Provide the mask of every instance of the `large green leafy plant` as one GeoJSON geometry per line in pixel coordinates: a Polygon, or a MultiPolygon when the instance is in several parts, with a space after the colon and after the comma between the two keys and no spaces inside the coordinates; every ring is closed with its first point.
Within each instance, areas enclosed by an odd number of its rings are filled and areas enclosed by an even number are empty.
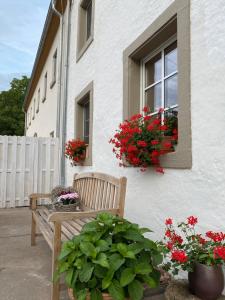
{"type": "Polygon", "coordinates": [[[97,216],[95,220],[85,225],[80,234],[69,241],[64,243],[59,259],[58,276],[62,273],[66,274],[65,279],[68,286],[73,289],[75,297],[79,300],[84,300],[89,292],[92,300],[98,300],[102,299],[102,293],[109,293],[114,300],[122,300],[129,297],[133,300],[138,300],[142,299],[145,284],[152,288],[158,286],[160,277],[160,272],[156,269],[162,260],[162,256],[154,242],[142,235],[151,230],[144,228],[140,228],[137,224],[133,224],[122,218],[106,213],[102,213],[97,216]]]}

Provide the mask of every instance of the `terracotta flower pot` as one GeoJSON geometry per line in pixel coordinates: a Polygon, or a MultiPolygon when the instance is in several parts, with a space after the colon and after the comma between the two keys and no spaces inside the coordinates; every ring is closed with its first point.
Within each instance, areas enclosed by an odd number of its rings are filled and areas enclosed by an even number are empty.
{"type": "MultiPolygon", "coordinates": [[[[76,299],[73,295],[73,291],[72,289],[68,289],[68,293],[69,297],[70,300],[76,300],[76,299]]],[[[103,300],[113,300],[113,299],[109,294],[103,293],[102,296],[103,296],[103,300]]],[[[88,294],[86,298],[86,300],[90,300],[90,295],[88,294]]]]}
{"type": "Polygon", "coordinates": [[[222,269],[222,267],[218,265],[212,266],[207,266],[199,263],[195,263],[194,267],[194,271],[188,273],[189,287],[190,291],[197,296],[202,299],[207,300],[216,300],[221,294],[224,288],[224,277],[222,269]]]}

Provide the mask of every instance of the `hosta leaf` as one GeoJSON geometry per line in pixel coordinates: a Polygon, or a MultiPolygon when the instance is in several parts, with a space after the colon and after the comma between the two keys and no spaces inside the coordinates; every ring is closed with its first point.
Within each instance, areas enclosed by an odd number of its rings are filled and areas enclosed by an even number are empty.
{"type": "Polygon", "coordinates": [[[153,269],[151,265],[149,264],[144,263],[140,263],[136,265],[135,268],[135,273],[138,274],[150,274],[148,273],[152,272],[153,269]]]}
{"type": "Polygon", "coordinates": [[[79,278],[81,282],[88,282],[90,279],[92,275],[94,268],[91,263],[86,263],[83,267],[79,272],[79,278]]]}
{"type": "Polygon", "coordinates": [[[88,281],[88,288],[95,288],[97,284],[97,279],[94,277],[88,281]]]}
{"type": "Polygon", "coordinates": [[[154,288],[158,286],[159,283],[158,282],[156,279],[150,276],[146,276],[146,275],[142,277],[144,281],[150,288],[154,288]]]}
{"type": "Polygon", "coordinates": [[[66,257],[72,252],[74,251],[74,249],[68,248],[63,248],[58,258],[60,260],[61,260],[66,257]]]}
{"type": "Polygon", "coordinates": [[[109,245],[107,241],[103,240],[98,240],[95,245],[96,245],[96,247],[99,252],[103,252],[108,250],[109,249],[109,245]]]}
{"type": "Polygon", "coordinates": [[[133,243],[129,245],[128,246],[128,250],[132,251],[134,254],[137,254],[141,252],[144,248],[143,244],[141,243],[133,243]]]}
{"type": "Polygon", "coordinates": [[[95,221],[87,223],[83,226],[82,231],[83,232],[95,232],[99,230],[99,224],[95,221]]]}
{"type": "Polygon", "coordinates": [[[152,253],[152,262],[154,266],[157,266],[162,263],[163,259],[163,258],[162,254],[161,254],[157,252],[156,253],[152,253]]]}
{"type": "Polygon", "coordinates": [[[113,281],[109,287],[108,289],[109,293],[114,300],[124,300],[124,291],[120,284],[117,280],[113,280],[113,281]]]}
{"type": "Polygon", "coordinates": [[[144,240],[144,238],[138,231],[133,229],[130,229],[126,231],[123,235],[123,237],[127,239],[127,240],[138,241],[139,241],[139,242],[144,240]]]}
{"type": "Polygon", "coordinates": [[[127,251],[126,255],[124,255],[124,257],[132,259],[135,259],[136,258],[134,252],[130,251],[127,251]]]}
{"type": "Polygon", "coordinates": [[[127,285],[133,281],[136,275],[131,268],[128,268],[124,269],[121,275],[120,280],[120,285],[123,287],[127,285]]]}
{"type": "Polygon", "coordinates": [[[65,278],[66,283],[70,288],[72,286],[72,282],[74,269],[70,269],[70,271],[69,269],[65,278]]]}
{"type": "Polygon", "coordinates": [[[107,269],[100,266],[101,265],[96,265],[94,268],[94,273],[97,278],[103,278],[105,277],[107,273],[107,269]]]}
{"type": "Polygon", "coordinates": [[[68,271],[69,265],[69,263],[67,262],[62,261],[64,262],[60,262],[58,270],[59,273],[64,273],[67,269],[68,271]]]}
{"type": "Polygon", "coordinates": [[[125,232],[128,228],[128,224],[120,223],[122,224],[116,224],[116,226],[114,228],[113,233],[125,232]]]}
{"type": "Polygon", "coordinates": [[[129,284],[128,287],[129,297],[130,295],[131,300],[141,300],[143,296],[143,292],[144,290],[143,286],[139,281],[135,280],[129,284]]]}
{"type": "Polygon", "coordinates": [[[97,257],[97,259],[92,261],[94,262],[92,263],[98,264],[103,267],[108,268],[109,268],[109,265],[106,254],[104,253],[100,253],[97,257]]]}
{"type": "Polygon", "coordinates": [[[75,267],[76,265],[77,269],[81,269],[85,263],[85,260],[82,258],[77,258],[74,264],[75,267]]]}
{"type": "Polygon", "coordinates": [[[83,253],[87,256],[89,257],[96,258],[97,252],[93,244],[89,242],[81,242],[80,245],[80,249],[82,252],[83,253]]]}
{"type": "Polygon", "coordinates": [[[119,251],[121,255],[124,256],[127,254],[128,248],[127,250],[127,245],[123,243],[118,243],[117,246],[118,253],[119,251]]]}
{"type": "Polygon", "coordinates": [[[97,289],[92,289],[90,295],[90,299],[93,300],[103,300],[102,293],[97,289]]]}
{"type": "Polygon", "coordinates": [[[150,250],[157,250],[157,245],[152,241],[146,238],[144,238],[143,245],[145,249],[150,250]]]}
{"type": "Polygon", "coordinates": [[[154,232],[148,228],[141,228],[139,229],[142,234],[149,232],[154,232]]]}
{"type": "Polygon", "coordinates": [[[106,213],[100,213],[102,214],[98,214],[97,217],[97,221],[99,221],[99,222],[104,224],[108,226],[111,226],[113,222],[114,216],[112,214],[106,213]]]}
{"type": "Polygon", "coordinates": [[[121,266],[122,265],[124,264],[125,260],[120,254],[116,253],[114,254],[113,254],[109,257],[110,269],[115,270],[113,271],[117,271],[121,266]]]}
{"type": "Polygon", "coordinates": [[[103,278],[102,283],[102,288],[103,290],[108,288],[112,281],[112,279],[114,275],[114,271],[112,269],[108,270],[108,271],[105,277],[103,278]]]}
{"type": "Polygon", "coordinates": [[[77,300],[86,300],[87,293],[87,289],[81,289],[83,290],[79,290],[76,294],[77,300]]]}

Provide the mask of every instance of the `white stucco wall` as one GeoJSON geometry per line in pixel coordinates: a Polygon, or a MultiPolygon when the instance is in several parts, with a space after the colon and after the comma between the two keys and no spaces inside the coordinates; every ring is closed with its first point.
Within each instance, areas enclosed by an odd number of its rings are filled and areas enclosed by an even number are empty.
{"type": "MultiPolygon", "coordinates": [[[[26,136],[34,136],[35,133],[37,133],[38,137],[49,137],[50,133],[54,131],[54,137],[56,133],[57,104],[58,82],[59,53],[59,43],[60,33],[59,28],[58,30],[44,66],[40,77],[32,98],[32,100],[28,108],[29,113],[31,106],[34,107],[34,99],[36,99],[35,107],[36,105],[35,111],[37,107],[38,91],[40,87],[40,97],[39,112],[37,113],[35,112],[35,120],[31,119],[31,123],[26,131],[26,136]],[[51,88],[50,87],[51,81],[52,83],[53,56],[56,50],[57,48],[57,72],[56,81],[55,85],[51,88]],[[44,95],[44,78],[47,71],[47,90],[46,99],[42,104],[42,100],[44,95]]],[[[33,111],[32,114],[33,117],[33,111]]]]}
{"type": "Polygon", "coordinates": [[[197,215],[204,230],[225,230],[224,216],[225,206],[225,140],[224,135],[225,117],[225,90],[223,76],[225,69],[225,6],[223,0],[191,0],[191,97],[192,119],[192,144],[193,166],[191,170],[166,169],[164,175],[157,174],[152,169],[143,174],[134,168],[120,169],[112,151],[112,146],[107,143],[122,119],[123,77],[123,61],[122,56],[123,50],[131,44],[173,1],[169,0],[106,0],[102,1],[96,0],[95,13],[95,26],[94,41],[79,62],[76,65],[77,15],[77,1],[72,6],[72,22],[69,81],[69,95],[67,118],[67,139],[74,138],[74,99],[89,82],[94,80],[94,113],[93,136],[93,167],[71,167],[67,162],[67,184],[71,183],[74,172],[95,171],[104,172],[119,176],[127,176],[128,180],[125,215],[131,220],[154,229],[155,237],[160,238],[163,230],[164,219],[169,216],[179,220],[190,215],[197,215]]]}

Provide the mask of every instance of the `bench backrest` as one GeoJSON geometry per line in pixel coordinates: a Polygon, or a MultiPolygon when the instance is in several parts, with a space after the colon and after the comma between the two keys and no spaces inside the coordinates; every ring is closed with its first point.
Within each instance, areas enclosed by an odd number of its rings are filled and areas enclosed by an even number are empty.
{"type": "Polygon", "coordinates": [[[109,209],[118,209],[118,214],[123,217],[124,211],[125,198],[126,190],[126,185],[127,181],[126,177],[117,178],[106,174],[92,172],[94,173],[88,173],[76,174],[74,175],[73,186],[78,192],[83,205],[88,208],[96,210],[109,209]]]}

